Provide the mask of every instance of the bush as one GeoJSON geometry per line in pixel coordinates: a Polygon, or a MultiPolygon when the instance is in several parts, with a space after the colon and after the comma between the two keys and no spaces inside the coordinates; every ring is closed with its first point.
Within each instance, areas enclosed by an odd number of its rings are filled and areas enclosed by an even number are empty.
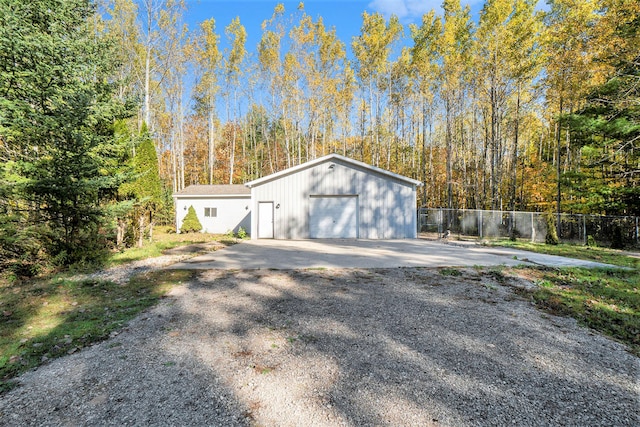
{"type": "Polygon", "coordinates": [[[624,245],[622,229],[619,225],[616,225],[613,230],[611,244],[611,248],[614,249],[623,249],[624,245]]]}
{"type": "Polygon", "coordinates": [[[595,239],[592,235],[588,235],[587,237],[587,241],[586,245],[589,247],[598,247],[597,243],[595,239]]]}
{"type": "Polygon", "coordinates": [[[246,230],[242,227],[239,227],[237,234],[237,237],[241,239],[245,239],[247,238],[247,234],[246,230]]]}
{"type": "Polygon", "coordinates": [[[180,229],[180,233],[199,232],[202,230],[202,226],[198,219],[194,208],[190,205],[188,212],[183,221],[183,223],[180,229]]]}
{"type": "Polygon", "coordinates": [[[5,271],[9,272],[18,277],[31,277],[38,274],[42,264],[46,262],[44,258],[45,253],[41,241],[37,238],[42,232],[41,227],[35,226],[27,226],[17,216],[0,214],[0,272],[5,271]]]}
{"type": "Polygon", "coordinates": [[[545,238],[545,243],[551,245],[558,245],[559,241],[556,228],[556,222],[553,213],[546,213],[544,216],[547,227],[547,232],[545,238]]]}

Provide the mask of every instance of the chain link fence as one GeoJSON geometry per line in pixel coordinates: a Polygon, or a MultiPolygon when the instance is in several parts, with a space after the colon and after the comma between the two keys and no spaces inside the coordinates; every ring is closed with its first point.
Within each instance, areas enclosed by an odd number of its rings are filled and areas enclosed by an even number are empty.
{"type": "MultiPolygon", "coordinates": [[[[434,237],[442,237],[446,235],[459,238],[508,238],[512,237],[529,240],[533,242],[544,242],[548,231],[545,214],[537,212],[525,212],[485,210],[448,209],[440,208],[419,208],[418,213],[418,232],[430,234],[434,237]]],[[[559,220],[559,238],[562,242],[584,244],[595,244],[602,246],[622,247],[639,246],[640,217],[607,216],[572,214],[553,214],[554,223],[559,220]]]]}

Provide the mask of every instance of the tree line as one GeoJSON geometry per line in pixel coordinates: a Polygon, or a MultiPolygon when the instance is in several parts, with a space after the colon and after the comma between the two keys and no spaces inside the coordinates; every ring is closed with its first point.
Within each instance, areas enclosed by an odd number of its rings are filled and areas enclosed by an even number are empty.
{"type": "Polygon", "coordinates": [[[334,28],[327,28],[322,18],[306,14],[303,3],[290,12],[280,3],[264,21],[258,46],[246,46],[247,32],[238,17],[219,31],[215,16],[190,29],[184,23],[185,3],[173,0],[114,0],[105,6],[105,31],[119,42],[123,72],[130,80],[126,95],[144,99],[137,121],[149,123],[161,158],[161,174],[165,184],[175,192],[191,184],[242,183],[334,151],[424,181],[419,197],[421,206],[532,210],[551,210],[611,214],[635,214],[639,213],[637,89],[638,59],[638,3],[630,0],[551,0],[545,13],[536,10],[537,0],[486,0],[476,23],[458,0],[444,0],[441,16],[433,10],[423,16],[420,23],[404,27],[394,15],[387,19],[378,13],[362,13],[361,33],[352,40],[340,40],[334,28]]]}
{"type": "Polygon", "coordinates": [[[335,151],[336,152],[425,182],[419,193],[419,206],[640,215],[640,96],[638,86],[640,79],[640,5],[634,0],[549,0],[546,12],[536,10],[537,0],[486,0],[476,22],[459,0],[444,0],[441,13],[425,13],[418,24],[403,25],[397,17],[363,12],[360,33],[351,40],[343,40],[318,17],[307,14],[302,3],[292,11],[279,4],[263,22],[257,46],[247,46],[247,31],[238,17],[220,28],[214,16],[191,29],[185,24],[186,2],[179,0],[39,0],[31,2],[0,0],[0,156],[0,226],[4,235],[0,259],[9,260],[46,253],[66,264],[83,259],[86,241],[103,241],[98,247],[139,243],[156,221],[170,221],[172,213],[170,194],[192,184],[242,183],[335,151]]]}
{"type": "Polygon", "coordinates": [[[139,128],[130,125],[138,106],[131,99],[122,96],[126,79],[120,77],[125,65],[119,61],[118,45],[105,32],[95,4],[88,0],[41,0],[30,2],[18,0],[0,0],[0,271],[8,271],[16,276],[33,275],[50,266],[86,265],[104,259],[110,248],[140,243],[152,230],[154,213],[164,204],[156,147],[144,122],[139,128]]]}

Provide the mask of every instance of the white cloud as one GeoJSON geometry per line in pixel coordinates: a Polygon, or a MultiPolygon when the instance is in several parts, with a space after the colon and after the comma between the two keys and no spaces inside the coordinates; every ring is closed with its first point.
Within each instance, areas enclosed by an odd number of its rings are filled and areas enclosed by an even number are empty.
{"type": "Polygon", "coordinates": [[[404,0],[374,0],[367,6],[370,8],[386,16],[395,15],[401,18],[405,17],[407,14],[407,9],[404,0]]]}
{"type": "Polygon", "coordinates": [[[440,8],[442,4],[442,0],[406,0],[407,8],[411,16],[419,17],[428,12],[432,9],[440,8]]]}
{"type": "Polygon", "coordinates": [[[442,0],[374,0],[367,6],[370,8],[378,12],[387,17],[394,15],[401,19],[414,19],[420,17],[425,13],[432,9],[441,9],[442,0]]]}

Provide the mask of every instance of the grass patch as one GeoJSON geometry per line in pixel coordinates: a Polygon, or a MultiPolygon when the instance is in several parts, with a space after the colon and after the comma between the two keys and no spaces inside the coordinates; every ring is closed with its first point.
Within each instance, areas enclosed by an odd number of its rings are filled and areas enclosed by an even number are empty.
{"type": "Polygon", "coordinates": [[[457,277],[462,275],[461,271],[455,268],[442,268],[438,271],[441,275],[446,276],[457,277]]]}
{"type": "Polygon", "coordinates": [[[522,241],[498,240],[490,243],[490,245],[508,247],[539,253],[562,256],[572,258],[600,262],[618,266],[628,267],[640,269],[640,258],[635,257],[624,251],[606,248],[567,244],[549,245],[541,243],[534,243],[522,241]]]}
{"type": "Polygon", "coordinates": [[[616,269],[601,269],[570,268],[558,270],[536,270],[542,276],[537,282],[538,288],[528,292],[537,305],[554,314],[574,317],[580,323],[596,330],[628,345],[633,354],[640,356],[640,275],[635,271],[616,269]]]}
{"type": "Polygon", "coordinates": [[[25,282],[11,281],[0,281],[0,393],[13,387],[12,378],[51,359],[72,353],[88,345],[108,338],[110,333],[119,329],[143,310],[153,305],[173,286],[192,277],[193,272],[168,270],[151,273],[135,277],[125,286],[106,281],[91,280],[75,281],[60,275],[50,279],[25,282]]]}
{"type": "Polygon", "coordinates": [[[163,255],[164,251],[178,247],[193,244],[219,242],[227,245],[231,245],[237,243],[236,238],[230,238],[225,235],[202,233],[180,233],[168,232],[167,227],[158,227],[154,229],[153,241],[145,240],[142,248],[134,247],[126,249],[121,252],[114,253],[108,262],[108,265],[112,266],[163,255]]]}

